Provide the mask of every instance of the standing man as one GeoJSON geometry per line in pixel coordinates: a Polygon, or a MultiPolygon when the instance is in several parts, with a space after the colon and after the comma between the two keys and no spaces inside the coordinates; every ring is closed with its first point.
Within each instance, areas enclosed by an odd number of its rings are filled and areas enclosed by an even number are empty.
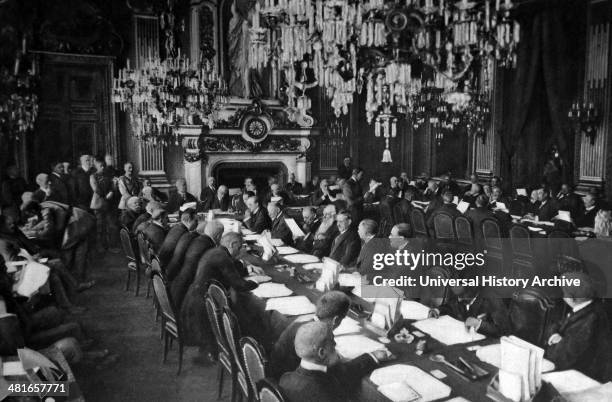
{"type": "Polygon", "coordinates": [[[52,162],[51,168],[52,172],[49,176],[51,191],[55,200],[62,203],[70,205],[71,203],[68,187],[67,178],[64,172],[64,167],[63,163],[59,161],[52,162]]]}
{"type": "Polygon", "coordinates": [[[345,179],[349,179],[353,173],[353,170],[351,158],[347,155],[343,160],[343,164],[341,164],[338,168],[338,176],[345,179]]]}
{"type": "Polygon", "coordinates": [[[200,200],[202,203],[202,209],[205,211],[211,210],[217,191],[215,184],[215,177],[208,177],[207,182],[207,186],[202,191],[200,196],[200,200]]]}
{"type": "Polygon", "coordinates": [[[73,181],[73,185],[74,205],[89,212],[93,194],[93,190],[90,184],[90,176],[92,173],[91,155],[84,154],[79,158],[80,164],[72,173],[73,181]]]}
{"type": "Polygon", "coordinates": [[[360,221],[363,214],[363,205],[364,201],[363,192],[360,182],[364,175],[363,169],[359,168],[352,169],[352,176],[347,180],[346,184],[342,190],[349,210],[351,214],[351,219],[356,225],[360,221]]]}
{"type": "Polygon", "coordinates": [[[302,184],[296,181],[294,172],[289,175],[289,180],[285,187],[285,191],[291,195],[300,195],[302,192],[302,184]]]}

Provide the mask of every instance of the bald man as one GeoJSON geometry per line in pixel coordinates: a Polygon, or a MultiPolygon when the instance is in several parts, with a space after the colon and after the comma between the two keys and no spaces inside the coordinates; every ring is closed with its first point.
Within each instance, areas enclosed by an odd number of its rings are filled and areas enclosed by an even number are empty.
{"type": "Polygon", "coordinates": [[[185,179],[180,179],[176,180],[175,185],[176,191],[171,192],[169,198],[168,202],[167,209],[169,213],[176,213],[180,208],[184,204],[193,202],[197,202],[196,197],[191,194],[187,191],[187,187],[185,179]]]}
{"type": "Polygon", "coordinates": [[[73,186],[72,193],[74,197],[74,204],[78,207],[85,210],[89,210],[91,201],[93,194],[93,190],[90,184],[90,176],[92,173],[92,159],[90,155],[84,154],[79,159],[80,164],[77,168],[73,170],[72,175],[73,178],[72,183],[73,186]]]}
{"type": "Polygon", "coordinates": [[[36,182],[39,188],[33,192],[33,199],[41,203],[45,201],[57,201],[51,198],[52,194],[51,183],[48,175],[44,173],[36,175],[36,182]]]}
{"type": "Polygon", "coordinates": [[[268,215],[272,221],[271,230],[271,237],[274,239],[278,239],[282,240],[285,245],[294,245],[293,235],[286,222],[285,221],[285,217],[280,207],[276,203],[270,202],[267,207],[268,215]]]}
{"type": "Polygon", "coordinates": [[[135,222],[142,213],[143,209],[142,200],[138,197],[134,196],[129,198],[126,202],[126,209],[122,210],[119,220],[121,225],[131,231],[133,227],[135,222]]]}
{"type": "Polygon", "coordinates": [[[158,255],[159,261],[162,269],[165,269],[172,256],[178,242],[182,235],[195,230],[198,223],[197,216],[195,209],[189,209],[181,213],[180,222],[172,227],[168,232],[163,242],[158,255]]]}
{"type": "Polygon", "coordinates": [[[228,211],[230,204],[230,199],[227,186],[221,185],[218,189],[212,203],[212,209],[217,209],[223,211],[228,211]]]}

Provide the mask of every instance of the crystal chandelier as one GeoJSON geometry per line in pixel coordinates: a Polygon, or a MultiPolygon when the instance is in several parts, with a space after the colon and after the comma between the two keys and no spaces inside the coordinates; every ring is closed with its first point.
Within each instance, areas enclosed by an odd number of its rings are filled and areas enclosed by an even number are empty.
{"type": "Polygon", "coordinates": [[[212,127],[221,104],[228,102],[227,87],[224,81],[217,73],[210,60],[204,60],[199,63],[192,62],[187,58],[181,57],[180,50],[176,58],[168,58],[162,61],[158,58],[148,57],[140,69],[131,69],[129,59],[126,68],[120,70],[118,77],[114,79],[112,101],[121,105],[121,109],[129,113],[133,132],[137,139],[157,145],[167,146],[178,141],[174,133],[175,127],[182,125],[207,124],[212,127]]]}
{"type": "MultiPolygon", "coordinates": [[[[412,115],[413,122],[426,118],[418,111],[432,111],[422,103],[420,92],[425,90],[425,104],[437,103],[434,110],[453,109],[442,98],[443,93],[457,91],[452,86],[470,89],[466,92],[470,100],[478,98],[478,105],[462,105],[462,112],[452,111],[433,118],[448,123],[463,118],[465,110],[470,110],[470,119],[479,117],[487,90],[483,84],[476,87],[466,84],[483,71],[490,76],[481,82],[490,81],[492,59],[500,66],[513,67],[516,62],[516,49],[520,36],[520,26],[512,17],[513,4],[511,0],[452,1],[446,0],[373,0],[359,1],[337,0],[261,0],[256,6],[265,19],[273,19],[274,23],[263,27],[269,31],[268,35],[258,35],[257,40],[251,43],[252,49],[270,48],[269,53],[279,53],[278,64],[290,89],[295,85],[295,66],[304,62],[314,73],[314,81],[324,88],[336,116],[347,114],[355,92],[366,90],[366,115],[370,123],[391,121],[385,115],[412,115]],[[429,68],[438,75],[453,84],[423,85],[424,79],[421,72],[429,68]]],[[[258,30],[263,28],[259,25],[259,13],[255,15],[258,30]]]]}

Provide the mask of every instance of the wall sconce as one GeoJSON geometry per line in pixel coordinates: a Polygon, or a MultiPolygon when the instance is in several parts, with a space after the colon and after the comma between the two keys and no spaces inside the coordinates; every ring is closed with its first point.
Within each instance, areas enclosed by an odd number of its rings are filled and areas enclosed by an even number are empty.
{"type": "Polygon", "coordinates": [[[599,123],[599,114],[593,102],[583,102],[582,104],[579,102],[574,102],[571,107],[568,116],[574,126],[576,131],[584,134],[589,137],[591,145],[593,145],[597,134],[597,126],[599,123]]]}

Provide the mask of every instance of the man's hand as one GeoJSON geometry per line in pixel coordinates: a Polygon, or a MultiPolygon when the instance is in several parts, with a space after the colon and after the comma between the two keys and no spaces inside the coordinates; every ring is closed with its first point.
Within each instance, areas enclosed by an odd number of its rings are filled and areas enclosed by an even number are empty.
{"type": "Polygon", "coordinates": [[[381,349],[371,352],[372,354],[378,361],[380,363],[396,359],[396,356],[392,354],[389,350],[385,348],[386,349],[381,349]]]}
{"type": "Polygon", "coordinates": [[[439,318],[440,314],[440,311],[438,309],[434,308],[433,308],[429,310],[428,318],[439,318]]]}
{"type": "Polygon", "coordinates": [[[106,195],[106,199],[109,200],[111,200],[113,197],[113,192],[111,191],[106,195]]]}
{"type": "Polygon", "coordinates": [[[562,339],[563,339],[561,335],[557,333],[553,333],[555,334],[551,335],[547,342],[549,346],[552,345],[559,343],[562,339]]]}
{"type": "Polygon", "coordinates": [[[34,260],[33,256],[26,250],[22,248],[22,249],[19,250],[18,256],[22,257],[31,262],[35,261],[34,260]]]}
{"type": "Polygon", "coordinates": [[[247,264],[247,269],[252,273],[256,275],[264,275],[266,274],[264,270],[261,267],[249,264],[248,266],[247,264]]]}
{"type": "Polygon", "coordinates": [[[465,322],[465,325],[466,329],[474,328],[476,331],[479,328],[482,322],[482,320],[474,317],[468,317],[465,322]]]}

